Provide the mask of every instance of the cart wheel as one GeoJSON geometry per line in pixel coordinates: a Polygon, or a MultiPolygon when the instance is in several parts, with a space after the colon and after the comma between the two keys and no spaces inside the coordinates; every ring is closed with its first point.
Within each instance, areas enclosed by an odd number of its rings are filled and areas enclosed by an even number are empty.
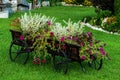
{"type": "Polygon", "coordinates": [[[11,61],[18,62],[23,64],[27,64],[26,63],[29,57],[29,51],[27,47],[27,45],[21,46],[14,44],[14,42],[11,42],[10,49],[9,50],[9,54],[11,61]]]}
{"type": "Polygon", "coordinates": [[[96,70],[100,70],[102,66],[102,59],[97,59],[93,60],[93,61],[88,63],[89,66],[96,69],[96,70]]]}
{"type": "Polygon", "coordinates": [[[61,51],[59,51],[57,55],[55,54],[51,55],[53,56],[53,65],[56,71],[61,72],[62,71],[65,75],[67,73],[68,69],[68,63],[67,54],[66,56],[65,52],[61,51]]]}

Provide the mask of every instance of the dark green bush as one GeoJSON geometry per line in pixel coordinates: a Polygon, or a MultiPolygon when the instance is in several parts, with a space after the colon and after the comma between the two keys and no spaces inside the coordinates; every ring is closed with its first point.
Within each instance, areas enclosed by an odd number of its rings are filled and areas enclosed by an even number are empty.
{"type": "Polygon", "coordinates": [[[115,14],[117,18],[117,26],[120,30],[120,1],[119,0],[115,0],[114,5],[115,10],[115,14]]]}
{"type": "Polygon", "coordinates": [[[96,8],[95,11],[97,14],[97,18],[101,18],[110,17],[112,15],[111,11],[107,10],[103,10],[99,8],[96,8]]]}
{"type": "Polygon", "coordinates": [[[100,9],[105,10],[110,10],[113,14],[114,12],[114,0],[90,0],[93,4],[93,6],[98,6],[100,9]]]}

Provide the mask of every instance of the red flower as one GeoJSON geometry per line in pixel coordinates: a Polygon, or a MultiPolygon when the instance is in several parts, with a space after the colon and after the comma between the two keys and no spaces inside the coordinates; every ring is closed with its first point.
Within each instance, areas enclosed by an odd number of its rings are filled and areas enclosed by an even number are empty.
{"type": "Polygon", "coordinates": [[[61,37],[60,41],[61,39],[61,42],[63,42],[65,41],[65,37],[61,37]]]}
{"type": "Polygon", "coordinates": [[[50,37],[51,37],[55,34],[53,32],[50,32],[50,37]]]}
{"type": "Polygon", "coordinates": [[[44,59],[43,58],[41,62],[43,63],[46,63],[46,60],[44,59]]]}
{"type": "Polygon", "coordinates": [[[19,38],[22,42],[24,40],[24,36],[21,35],[19,38]]]}

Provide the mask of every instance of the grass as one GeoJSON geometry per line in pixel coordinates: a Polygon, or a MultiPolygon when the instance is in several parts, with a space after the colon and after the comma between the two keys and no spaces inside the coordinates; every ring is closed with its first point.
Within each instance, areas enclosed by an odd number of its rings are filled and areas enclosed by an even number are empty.
{"type": "MultiPolygon", "coordinates": [[[[102,69],[99,71],[97,71],[88,67],[87,65],[85,66],[86,70],[86,73],[83,73],[78,63],[70,63],[69,66],[69,70],[67,74],[65,75],[62,73],[58,73],[54,70],[50,61],[47,62],[47,64],[36,65],[32,64],[32,57],[26,65],[24,65],[17,63],[11,62],[9,56],[9,48],[11,40],[11,35],[9,31],[10,25],[9,27],[10,20],[14,19],[15,17],[19,17],[20,15],[24,13],[25,12],[18,12],[20,13],[15,13],[10,16],[10,18],[6,19],[0,19],[0,80],[114,80],[119,80],[120,76],[120,66],[119,68],[120,62],[120,55],[119,51],[120,45],[119,46],[120,40],[120,36],[108,34],[101,32],[89,29],[90,28],[86,28],[85,31],[89,31],[93,32],[93,35],[99,40],[106,42],[107,45],[106,48],[105,48],[111,58],[111,60],[104,60],[102,69]]],[[[60,6],[56,7],[45,7],[38,9],[32,11],[32,13],[40,13],[57,18],[57,21],[62,22],[63,18],[65,20],[67,20],[70,18],[75,22],[82,19],[86,16],[96,16],[95,11],[94,13],[94,8],[82,7],[65,7],[60,6]]]]}

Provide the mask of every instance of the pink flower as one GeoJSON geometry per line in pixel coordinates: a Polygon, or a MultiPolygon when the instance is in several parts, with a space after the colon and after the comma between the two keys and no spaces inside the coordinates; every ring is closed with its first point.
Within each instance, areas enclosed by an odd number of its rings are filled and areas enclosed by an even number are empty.
{"type": "Polygon", "coordinates": [[[55,34],[53,32],[50,32],[50,37],[51,37],[55,34]]]}
{"type": "Polygon", "coordinates": [[[99,50],[102,55],[106,55],[106,53],[102,47],[101,46],[99,50]]]}
{"type": "Polygon", "coordinates": [[[92,51],[91,51],[88,53],[92,55],[92,51]]]}
{"type": "Polygon", "coordinates": [[[89,45],[90,45],[91,48],[92,46],[92,42],[91,41],[89,45]]]}
{"type": "Polygon", "coordinates": [[[84,61],[86,57],[83,55],[82,54],[81,59],[84,61]]]}
{"type": "Polygon", "coordinates": [[[78,41],[78,37],[72,37],[73,42],[74,41],[78,41]]]}
{"type": "Polygon", "coordinates": [[[19,38],[22,42],[24,40],[24,36],[21,35],[19,38]]]}
{"type": "Polygon", "coordinates": [[[90,37],[92,34],[91,32],[87,32],[87,33],[90,37]]]}
{"type": "Polygon", "coordinates": [[[84,42],[81,42],[80,45],[81,46],[83,47],[85,44],[84,42]]]}
{"type": "Polygon", "coordinates": [[[47,25],[50,26],[51,24],[51,22],[49,21],[47,21],[47,25]]]}
{"type": "Polygon", "coordinates": [[[60,41],[61,39],[61,42],[63,42],[65,41],[65,37],[61,37],[60,41]]]}
{"type": "Polygon", "coordinates": [[[68,36],[67,39],[72,39],[72,37],[70,36],[68,36]]]}

